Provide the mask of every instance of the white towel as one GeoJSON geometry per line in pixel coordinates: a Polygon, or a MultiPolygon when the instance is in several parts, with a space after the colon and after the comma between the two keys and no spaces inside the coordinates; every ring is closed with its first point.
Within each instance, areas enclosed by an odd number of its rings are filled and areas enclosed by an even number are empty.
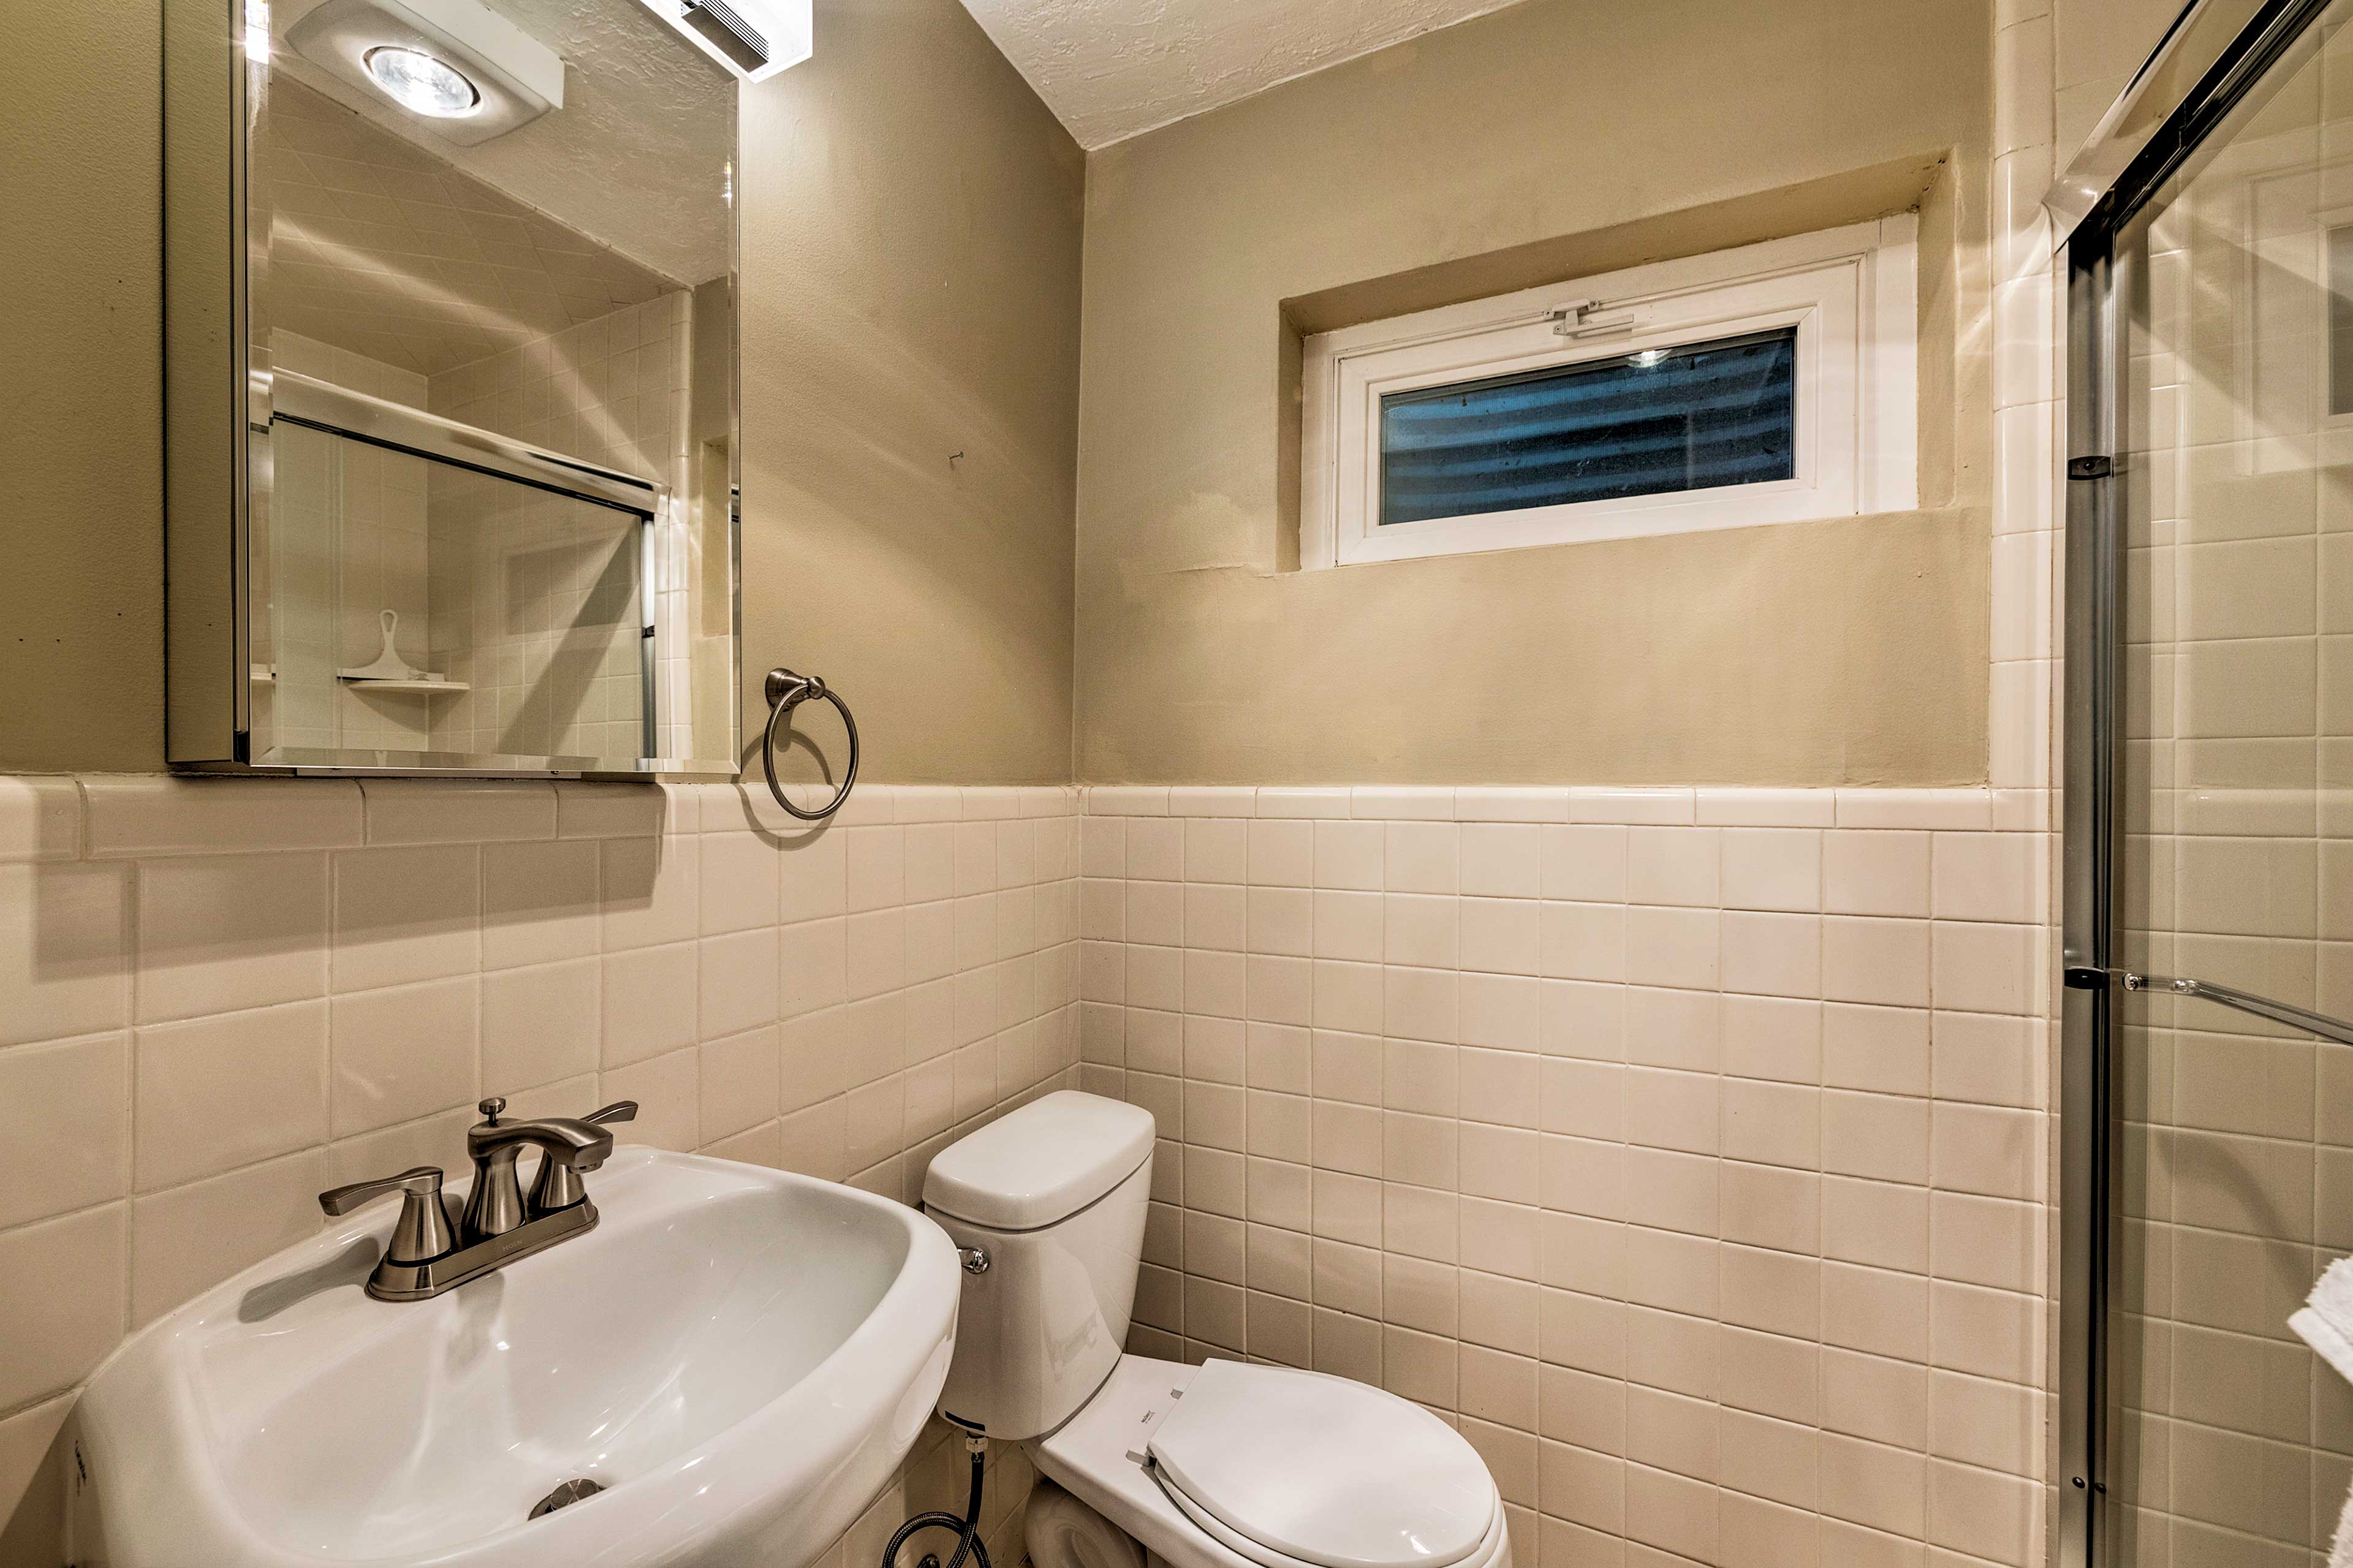
{"type": "MultiPolygon", "coordinates": [[[[2306,1306],[2290,1316],[2289,1326],[2341,1375],[2353,1384],[2353,1259],[2338,1259],[2324,1270],[2308,1295],[2306,1306]]],[[[2353,1568],[2353,1495],[2348,1495],[2340,1514],[2330,1551],[2329,1568],[2353,1568]]]]}

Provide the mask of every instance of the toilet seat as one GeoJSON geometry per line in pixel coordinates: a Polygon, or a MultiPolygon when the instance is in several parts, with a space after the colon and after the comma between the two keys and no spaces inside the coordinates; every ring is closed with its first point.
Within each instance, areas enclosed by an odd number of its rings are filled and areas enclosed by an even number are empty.
{"type": "MultiPolygon", "coordinates": [[[[1187,1499],[1164,1487],[1164,1490],[1193,1523],[1234,1555],[1266,1568],[1318,1568],[1315,1564],[1285,1554],[1241,1536],[1204,1513],[1187,1499]]],[[[1509,1568],[1509,1557],[1497,1558],[1497,1549],[1503,1541],[1506,1522],[1499,1507],[1493,1515],[1484,1534],[1461,1568],[1509,1568]]]]}
{"type": "Polygon", "coordinates": [[[1201,1369],[1146,1443],[1155,1475],[1187,1514],[1229,1547],[1271,1568],[1451,1568],[1477,1552],[1495,1515],[1495,1489],[1476,1451],[1452,1428],[1417,1405],[1360,1383],[1309,1372],[1211,1359],[1201,1369]]]}
{"type": "Polygon", "coordinates": [[[1058,1430],[1029,1445],[1039,1470],[1141,1542],[1168,1568],[1328,1568],[1353,1545],[1362,1562],[1386,1561],[1383,1568],[1510,1568],[1511,1555],[1502,1501],[1471,1447],[1442,1422],[1394,1395],[1341,1379],[1228,1363],[1199,1367],[1127,1355],[1085,1406],[1058,1430]],[[1270,1390],[1271,1398],[1304,1399],[1311,1408],[1341,1412],[1350,1424],[1318,1433],[1272,1468],[1271,1488],[1292,1510],[1289,1518],[1261,1516],[1249,1499],[1219,1489],[1203,1455],[1211,1443],[1230,1438],[1268,1377],[1304,1379],[1322,1387],[1270,1390]],[[1315,1500],[1361,1501],[1365,1493],[1349,1488],[1370,1479],[1389,1499],[1388,1518],[1413,1517],[1428,1551],[1369,1549],[1348,1531],[1303,1538],[1299,1521],[1316,1516],[1315,1500]],[[1430,1444],[1441,1471],[1456,1475],[1457,1459],[1475,1467],[1480,1500],[1468,1505],[1476,1528],[1419,1513],[1428,1496],[1426,1474],[1398,1458],[1391,1438],[1402,1433],[1413,1448],[1432,1436],[1419,1422],[1435,1426],[1447,1441],[1430,1444]],[[1185,1491],[1155,1450],[1154,1436],[1192,1402],[1197,1390],[1206,1396],[1167,1447],[1200,1494],[1185,1491]],[[1268,1542],[1269,1535],[1288,1541],[1296,1552],[1268,1542]]]}

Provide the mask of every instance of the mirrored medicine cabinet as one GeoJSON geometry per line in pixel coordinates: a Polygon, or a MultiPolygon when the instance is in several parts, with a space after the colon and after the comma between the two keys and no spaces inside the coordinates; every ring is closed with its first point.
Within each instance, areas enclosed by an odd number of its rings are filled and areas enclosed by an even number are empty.
{"type": "Polygon", "coordinates": [[[733,78],[635,0],[166,0],[165,162],[168,746],[173,765],[206,771],[617,777],[736,773],[739,646],[733,78]]]}

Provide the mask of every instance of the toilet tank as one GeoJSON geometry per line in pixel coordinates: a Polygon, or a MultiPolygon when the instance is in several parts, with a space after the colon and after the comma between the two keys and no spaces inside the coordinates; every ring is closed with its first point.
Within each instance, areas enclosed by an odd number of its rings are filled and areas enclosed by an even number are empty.
{"type": "Polygon", "coordinates": [[[985,1272],[964,1274],[954,1362],[938,1404],[944,1418],[995,1437],[1017,1441],[1050,1431],[1077,1411],[1108,1377],[1122,1353],[1134,1299],[1155,1135],[1154,1118],[1141,1108],[1067,1089],[1045,1096],[955,1142],[933,1159],[924,1184],[923,1209],[961,1247],[984,1249],[990,1261],[985,1272]]]}

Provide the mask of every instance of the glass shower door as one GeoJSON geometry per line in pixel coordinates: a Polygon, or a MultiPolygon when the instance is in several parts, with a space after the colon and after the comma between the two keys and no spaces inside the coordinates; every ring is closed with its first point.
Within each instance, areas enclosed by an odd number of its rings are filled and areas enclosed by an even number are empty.
{"type": "Polygon", "coordinates": [[[2115,671],[2113,873],[2107,941],[2107,1258],[2097,1343],[2106,1386],[2099,1558],[2105,1564],[2294,1568],[2323,1562],[2353,1474],[2353,1391],[2287,1327],[2320,1269],[2353,1249],[2353,1048],[2295,1022],[2306,1012],[2353,1018],[2353,58],[2335,8],[2277,60],[2114,238],[2117,370],[2113,559],[2121,647],[2115,671]]]}
{"type": "Polygon", "coordinates": [[[258,527],[253,726],[262,763],[339,751],[375,752],[386,765],[433,755],[499,756],[572,762],[658,755],[649,591],[652,518],[547,487],[308,423],[280,419],[270,429],[273,489],[258,527]]]}

